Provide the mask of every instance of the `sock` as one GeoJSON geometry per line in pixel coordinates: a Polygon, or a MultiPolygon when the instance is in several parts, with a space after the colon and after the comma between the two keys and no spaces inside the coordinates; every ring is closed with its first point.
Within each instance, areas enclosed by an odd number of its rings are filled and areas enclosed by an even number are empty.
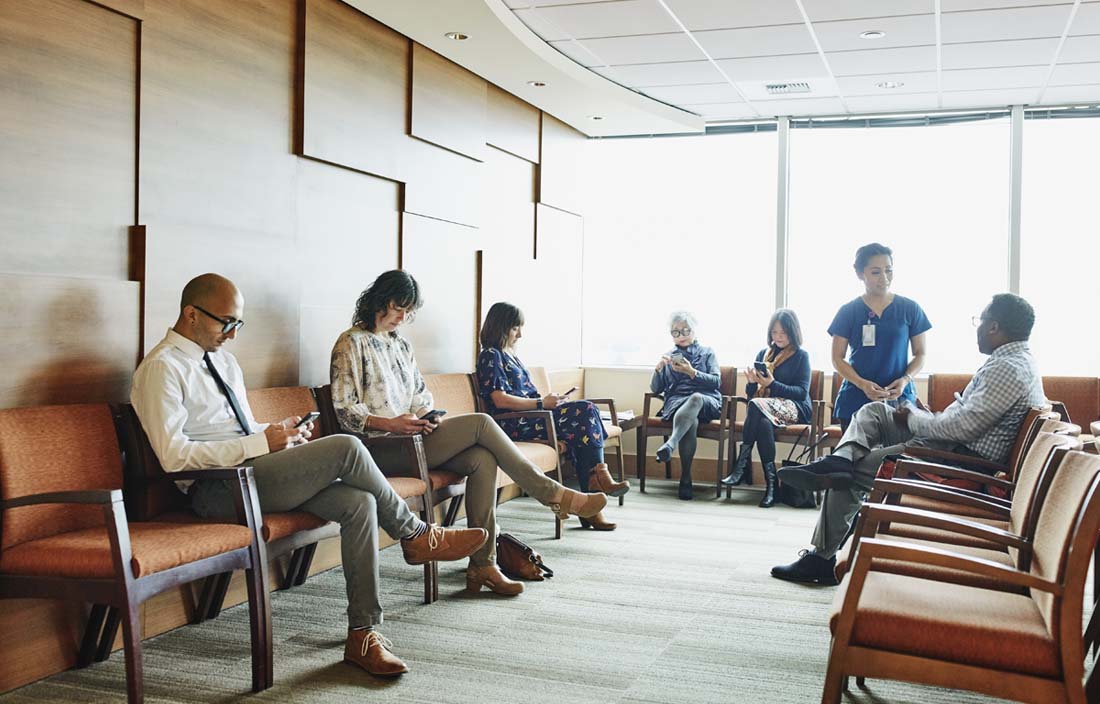
{"type": "Polygon", "coordinates": [[[421,536],[428,531],[428,525],[421,521],[416,529],[413,530],[413,532],[401,539],[410,540],[415,539],[421,536]]]}
{"type": "Polygon", "coordinates": [[[355,631],[373,631],[375,627],[372,625],[366,625],[368,626],[355,627],[351,627],[350,630],[355,631]]]}

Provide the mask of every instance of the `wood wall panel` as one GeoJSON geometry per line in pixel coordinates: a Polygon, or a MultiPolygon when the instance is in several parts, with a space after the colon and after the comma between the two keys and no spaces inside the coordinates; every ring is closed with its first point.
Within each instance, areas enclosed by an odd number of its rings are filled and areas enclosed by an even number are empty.
{"type": "Polygon", "coordinates": [[[418,313],[415,321],[403,331],[415,347],[418,365],[423,373],[471,372],[475,363],[477,315],[476,304],[476,251],[478,247],[478,231],[451,223],[406,213],[403,222],[403,268],[416,278],[421,287],[425,305],[418,313]]]}
{"type": "Polygon", "coordinates": [[[583,308],[587,305],[598,310],[605,303],[586,301],[582,296],[583,224],[581,217],[539,204],[537,209],[536,230],[536,261],[543,280],[552,280],[553,307],[543,311],[546,317],[540,323],[538,337],[531,340],[540,349],[539,364],[550,368],[576,366],[581,364],[581,337],[583,308]]]}
{"type": "Polygon", "coordinates": [[[95,4],[136,19],[144,19],[145,0],[87,0],[95,4]]]}
{"type": "Polygon", "coordinates": [[[408,139],[406,146],[406,167],[408,171],[405,193],[405,211],[423,216],[479,228],[485,210],[484,171],[482,163],[415,139],[408,139]]]}
{"type": "Polygon", "coordinates": [[[138,328],[139,285],[135,282],[0,273],[0,340],[0,366],[4,371],[0,381],[0,408],[71,403],[121,401],[127,398],[133,369],[138,357],[140,339],[138,328]]]}
{"type": "Polygon", "coordinates": [[[402,157],[407,140],[410,43],[408,39],[337,0],[304,0],[306,4],[304,41],[304,104],[300,108],[304,132],[301,151],[305,155],[397,180],[405,180],[402,157]]]}
{"type": "Polygon", "coordinates": [[[0,247],[4,252],[0,270],[8,271],[127,279],[127,226],[134,225],[138,22],[82,0],[41,0],[34,2],[0,2],[0,153],[5,165],[0,171],[0,247]]]}
{"type": "Polygon", "coordinates": [[[540,110],[494,85],[488,84],[486,142],[497,148],[533,163],[539,163],[540,126],[540,110]]]}
{"type": "Polygon", "coordinates": [[[486,116],[487,82],[433,51],[414,42],[412,48],[411,135],[423,140],[481,161],[486,141],[486,116]]]}
{"type": "Polygon", "coordinates": [[[581,176],[583,168],[583,156],[586,139],[581,133],[549,115],[543,113],[541,134],[539,202],[575,214],[581,214],[583,210],[581,176]]]}

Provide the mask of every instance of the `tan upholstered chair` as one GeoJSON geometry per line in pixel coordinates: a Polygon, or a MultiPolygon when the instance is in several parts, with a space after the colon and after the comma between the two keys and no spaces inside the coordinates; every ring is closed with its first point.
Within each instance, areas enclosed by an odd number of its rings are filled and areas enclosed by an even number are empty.
{"type": "MultiPolygon", "coordinates": [[[[722,399],[720,415],[718,419],[699,426],[697,437],[718,441],[718,461],[716,469],[718,480],[729,473],[735,450],[733,428],[735,403],[734,398],[737,391],[737,367],[723,366],[720,369],[720,385],[719,389],[722,399]]],[[[662,394],[646,393],[644,397],[641,424],[637,429],[637,445],[636,449],[637,473],[640,483],[640,491],[645,492],[647,444],[649,436],[660,436],[667,439],[672,429],[672,423],[650,414],[658,408],[652,408],[652,401],[657,400],[663,402],[662,394]]],[[[671,477],[671,462],[665,464],[666,479],[671,477]]],[[[721,497],[721,484],[716,490],[716,497],[721,497]]]]}
{"type": "Polygon", "coordinates": [[[1037,704],[1096,701],[1096,681],[1085,682],[1081,624],[1085,582],[1100,526],[1100,456],[1073,451],[1066,454],[1050,484],[1036,524],[1030,566],[1024,570],[942,549],[869,538],[863,540],[852,568],[836,592],[829,622],[833,637],[821,702],[837,704],[849,676],[894,679],[972,691],[1037,704]],[[887,572],[884,565],[897,561],[966,572],[998,583],[998,589],[984,589],[887,572]]]}
{"type": "MultiPolygon", "coordinates": [[[[120,621],[123,629],[128,698],[131,703],[143,701],[141,605],[152,596],[195,580],[238,569],[246,571],[251,634],[252,690],[260,691],[272,685],[271,615],[267,587],[265,545],[259,534],[259,512],[250,467],[202,470],[203,475],[232,482],[237,508],[236,522],[191,524],[128,521],[124,508],[122,459],[111,409],[105,404],[12,409],[0,411],[0,598],[44,598],[86,602],[93,605],[77,658],[78,668],[109,657],[120,621]]],[[[179,472],[174,477],[193,480],[196,472],[179,472]]]]}

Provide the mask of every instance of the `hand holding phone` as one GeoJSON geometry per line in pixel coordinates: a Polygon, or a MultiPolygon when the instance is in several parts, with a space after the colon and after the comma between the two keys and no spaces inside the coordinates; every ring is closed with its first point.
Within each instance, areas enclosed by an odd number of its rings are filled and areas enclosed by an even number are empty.
{"type": "Polygon", "coordinates": [[[436,409],[428,411],[424,416],[419,418],[434,425],[439,423],[442,416],[448,412],[442,409],[436,409]]]}
{"type": "Polygon", "coordinates": [[[295,424],[294,428],[301,428],[315,421],[320,417],[320,413],[316,411],[311,411],[301,418],[299,422],[295,424]]]}
{"type": "Polygon", "coordinates": [[[568,390],[558,396],[561,398],[567,397],[574,393],[578,390],[578,387],[574,386],[568,390]]]}
{"type": "Polygon", "coordinates": [[[754,364],[754,368],[756,372],[759,376],[766,377],[770,375],[766,363],[757,360],[754,364]]]}

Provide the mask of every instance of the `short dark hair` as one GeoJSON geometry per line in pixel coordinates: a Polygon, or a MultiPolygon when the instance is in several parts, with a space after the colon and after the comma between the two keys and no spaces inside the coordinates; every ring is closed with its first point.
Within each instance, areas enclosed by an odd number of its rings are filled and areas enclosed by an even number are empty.
{"type": "Polygon", "coordinates": [[[861,274],[868,264],[872,257],[882,255],[888,256],[892,258],[892,250],[888,247],[877,242],[873,242],[857,249],[855,261],[853,266],[857,274],[861,274]]]}
{"type": "Polygon", "coordinates": [[[1007,337],[1014,341],[1024,341],[1029,339],[1035,320],[1034,308],[1022,297],[1009,293],[1001,293],[993,296],[991,303],[987,307],[985,314],[987,318],[997,322],[1007,337]]]}
{"type": "Polygon", "coordinates": [[[419,286],[414,278],[404,270],[389,270],[380,275],[362,292],[357,300],[352,325],[374,332],[377,314],[388,309],[391,304],[413,311],[419,309],[423,304],[419,286]]]}
{"type": "Polygon", "coordinates": [[[776,310],[773,314],[768,325],[767,338],[767,346],[772,348],[771,332],[778,321],[789,340],[789,342],[796,350],[801,348],[803,340],[800,324],[796,314],[792,309],[782,308],[776,310]]]}
{"type": "Polygon", "coordinates": [[[492,305],[487,313],[480,332],[480,343],[483,349],[495,348],[502,349],[507,341],[509,332],[515,327],[524,325],[524,317],[522,311],[515,305],[505,302],[497,302],[492,305]]]}

